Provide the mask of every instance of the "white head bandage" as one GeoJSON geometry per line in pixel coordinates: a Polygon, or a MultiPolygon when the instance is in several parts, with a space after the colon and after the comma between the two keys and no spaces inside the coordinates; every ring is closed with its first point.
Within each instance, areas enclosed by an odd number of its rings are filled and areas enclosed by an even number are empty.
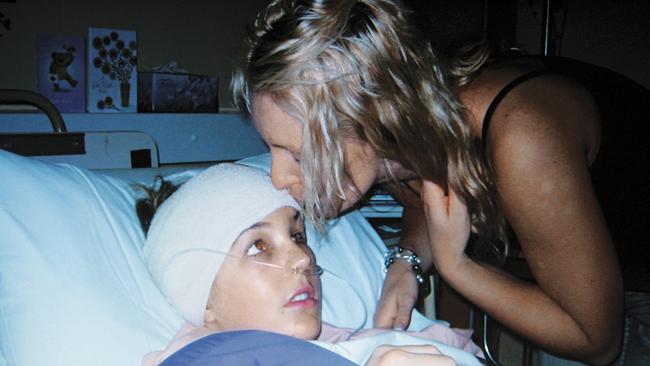
{"type": "Polygon", "coordinates": [[[213,251],[229,252],[232,245],[241,232],[279,208],[287,206],[299,209],[298,205],[286,191],[279,191],[274,188],[267,173],[259,169],[233,164],[220,164],[210,168],[186,182],[158,208],[151,223],[143,251],[154,280],[170,302],[185,320],[197,326],[203,326],[204,312],[213,281],[224,259],[224,255],[213,251]]]}

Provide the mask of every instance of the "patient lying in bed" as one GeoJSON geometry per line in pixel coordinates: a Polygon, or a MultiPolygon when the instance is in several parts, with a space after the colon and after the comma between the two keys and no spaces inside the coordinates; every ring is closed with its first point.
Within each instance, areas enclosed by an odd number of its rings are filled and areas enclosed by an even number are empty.
{"type": "Polygon", "coordinates": [[[151,222],[144,248],[144,254],[153,277],[168,300],[187,322],[164,350],[146,355],[142,364],[155,365],[181,356],[198,355],[192,347],[205,347],[200,341],[212,336],[240,330],[258,330],[282,334],[305,340],[336,353],[357,364],[384,365],[392,362],[414,364],[425,361],[427,365],[446,364],[480,364],[474,356],[481,352],[470,340],[471,334],[435,324],[419,332],[368,330],[362,332],[334,327],[321,322],[321,269],[307,243],[299,207],[287,193],[274,190],[267,174],[257,169],[230,164],[223,164],[211,168],[188,181],[158,208],[151,222]],[[387,343],[396,347],[377,347],[387,343]]]}

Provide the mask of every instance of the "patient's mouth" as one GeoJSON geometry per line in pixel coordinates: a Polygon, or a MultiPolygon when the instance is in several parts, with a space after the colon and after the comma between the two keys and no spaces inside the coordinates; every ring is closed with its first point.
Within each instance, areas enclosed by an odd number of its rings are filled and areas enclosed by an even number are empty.
{"type": "Polygon", "coordinates": [[[305,286],[292,295],[288,302],[285,305],[285,307],[294,308],[307,308],[312,307],[316,305],[318,301],[314,296],[314,292],[312,286],[305,286]]]}

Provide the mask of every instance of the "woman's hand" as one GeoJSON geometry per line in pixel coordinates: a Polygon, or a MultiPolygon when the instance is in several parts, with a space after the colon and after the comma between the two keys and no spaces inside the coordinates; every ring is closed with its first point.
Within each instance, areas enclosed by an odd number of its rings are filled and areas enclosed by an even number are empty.
{"type": "Polygon", "coordinates": [[[390,266],[383,285],[381,297],[379,301],[379,305],[374,316],[374,325],[376,328],[399,329],[404,330],[409,326],[411,313],[418,296],[418,284],[409,263],[400,259],[390,266]]]}
{"type": "Polygon", "coordinates": [[[365,366],[401,366],[403,365],[416,366],[420,365],[425,366],[455,366],[456,362],[451,358],[441,354],[439,350],[435,347],[430,345],[396,346],[383,345],[376,348],[370,358],[365,364],[365,366]]]}
{"type": "Polygon", "coordinates": [[[456,268],[469,260],[465,254],[465,250],[470,234],[470,220],[467,207],[450,187],[446,195],[442,187],[428,180],[423,180],[421,192],[421,199],[423,203],[427,229],[433,262],[437,269],[444,274],[447,268],[456,268]]]}
{"type": "MultiPolygon", "coordinates": [[[[455,269],[464,261],[468,260],[464,253],[470,231],[470,221],[467,208],[457,195],[450,188],[448,196],[438,184],[425,180],[412,189],[420,192],[420,197],[410,196],[408,192],[396,192],[394,187],[389,187],[390,192],[401,198],[404,210],[401,245],[418,253],[422,260],[422,266],[427,272],[432,260],[440,272],[455,269]],[[411,199],[405,202],[403,200],[410,197],[411,199]]],[[[382,293],[374,320],[374,327],[407,329],[410,317],[418,295],[418,285],[410,266],[405,261],[396,261],[389,269],[383,286],[382,293]]]]}

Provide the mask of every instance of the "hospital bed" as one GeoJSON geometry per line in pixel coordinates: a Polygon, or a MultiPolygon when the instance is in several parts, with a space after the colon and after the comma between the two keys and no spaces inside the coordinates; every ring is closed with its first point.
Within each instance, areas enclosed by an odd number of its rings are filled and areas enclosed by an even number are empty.
{"type": "MultiPolygon", "coordinates": [[[[52,122],[53,132],[26,133],[14,131],[0,134],[0,231],[0,366],[56,365],[138,365],[146,352],[163,349],[181,325],[181,319],[169,305],[150,277],[141,254],[144,236],[139,226],[134,207],[140,192],[134,184],[151,185],[159,175],[179,184],[215,162],[200,158],[182,163],[158,150],[159,141],[141,131],[87,131],[69,132],[61,116],[44,101],[31,94],[0,93],[0,101],[20,102],[25,100],[43,110],[52,122]]],[[[385,274],[382,270],[384,243],[358,210],[331,224],[338,225],[337,234],[329,241],[345,241],[347,245],[315,247],[319,263],[338,276],[323,277],[323,289],[326,294],[323,306],[323,319],[336,319],[337,325],[353,328],[370,326],[385,274]]],[[[411,329],[421,328],[432,323],[426,317],[414,312],[411,329]]],[[[243,161],[249,165],[268,168],[267,156],[243,161]]],[[[251,154],[244,149],[243,156],[227,155],[221,161],[232,161],[251,154]]],[[[369,209],[367,216],[381,215],[381,210],[369,209]]],[[[250,135],[252,126],[243,124],[241,129],[250,135]]],[[[393,207],[388,209],[390,215],[400,212],[393,207]]]]}

